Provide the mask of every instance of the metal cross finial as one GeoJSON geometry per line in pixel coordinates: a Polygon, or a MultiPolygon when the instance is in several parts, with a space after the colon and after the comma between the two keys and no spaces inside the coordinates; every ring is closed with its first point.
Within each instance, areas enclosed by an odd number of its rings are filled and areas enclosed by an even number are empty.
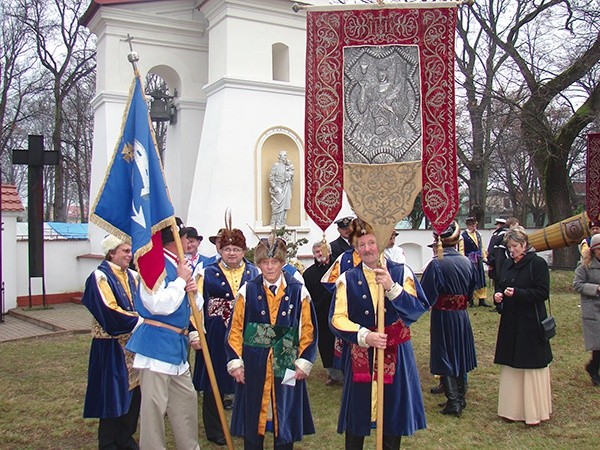
{"type": "Polygon", "coordinates": [[[133,47],[132,42],[134,38],[128,33],[127,38],[120,40],[128,42],[130,49],[130,51],[127,56],[129,61],[132,65],[135,71],[137,72],[137,62],[140,59],[138,54],[133,49],[133,47]]]}

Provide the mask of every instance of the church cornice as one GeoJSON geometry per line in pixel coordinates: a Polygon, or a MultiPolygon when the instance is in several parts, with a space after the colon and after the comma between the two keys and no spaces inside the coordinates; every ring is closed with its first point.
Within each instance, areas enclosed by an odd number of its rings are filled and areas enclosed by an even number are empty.
{"type": "Polygon", "coordinates": [[[304,30],[306,29],[305,14],[293,12],[291,7],[292,3],[290,0],[276,1],[252,0],[207,0],[201,4],[198,8],[206,17],[210,23],[209,28],[211,28],[226,18],[232,18],[257,22],[272,25],[276,23],[283,27],[304,30]],[[285,8],[276,5],[277,2],[285,5],[285,8]]]}
{"type": "Polygon", "coordinates": [[[167,32],[173,35],[188,36],[196,41],[203,37],[208,23],[197,12],[189,14],[198,16],[193,19],[178,17],[171,17],[169,11],[151,11],[143,12],[138,10],[122,8],[106,7],[108,8],[100,8],[94,16],[84,24],[95,34],[99,34],[102,29],[123,27],[124,29],[129,28],[133,24],[143,30],[147,33],[158,34],[167,32]]]}
{"type": "Polygon", "coordinates": [[[205,86],[204,90],[207,96],[209,96],[225,89],[234,89],[251,90],[260,92],[279,93],[281,94],[303,96],[305,95],[305,87],[298,85],[292,85],[288,83],[280,82],[268,82],[255,80],[251,80],[232,77],[223,77],[218,80],[205,86]]]}

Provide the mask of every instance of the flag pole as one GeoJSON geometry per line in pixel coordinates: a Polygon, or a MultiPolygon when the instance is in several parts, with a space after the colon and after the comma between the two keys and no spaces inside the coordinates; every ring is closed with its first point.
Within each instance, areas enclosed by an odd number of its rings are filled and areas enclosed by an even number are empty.
{"type": "MultiPolygon", "coordinates": [[[[233,444],[232,439],[225,415],[222,400],[215,375],[213,366],[204,332],[203,318],[198,309],[196,302],[196,293],[192,292],[188,292],[188,301],[192,311],[192,316],[196,325],[206,366],[207,372],[213,392],[220,420],[222,426],[228,449],[233,450],[233,444]]],[[[179,261],[183,261],[185,257],[178,228],[174,217],[172,217],[170,226],[175,242],[179,261]]],[[[132,64],[135,76],[140,77],[137,65],[140,56],[133,49],[132,43],[133,39],[128,33],[126,40],[129,44],[130,52],[128,55],[128,61],[132,64]]]]}
{"type": "MultiPolygon", "coordinates": [[[[207,371],[212,389],[220,420],[222,426],[228,449],[233,450],[233,444],[232,439],[225,415],[222,399],[216,378],[204,331],[203,317],[198,308],[196,302],[196,293],[192,292],[188,292],[188,298],[194,320],[198,333],[200,339],[201,347],[207,371]]],[[[176,223],[175,218],[172,218],[171,224],[171,228],[175,241],[177,250],[177,254],[180,261],[184,260],[185,256],[179,234],[179,230],[176,223]]]]}

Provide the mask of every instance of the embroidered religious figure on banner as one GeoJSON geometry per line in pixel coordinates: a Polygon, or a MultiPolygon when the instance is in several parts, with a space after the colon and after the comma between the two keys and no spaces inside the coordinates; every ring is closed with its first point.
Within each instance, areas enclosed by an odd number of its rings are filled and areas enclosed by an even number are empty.
{"type": "Polygon", "coordinates": [[[421,159],[421,125],[420,84],[418,50],[417,46],[391,46],[356,46],[344,48],[345,111],[344,134],[344,160],[348,162],[379,163],[391,163],[401,161],[416,161],[421,159]]]}

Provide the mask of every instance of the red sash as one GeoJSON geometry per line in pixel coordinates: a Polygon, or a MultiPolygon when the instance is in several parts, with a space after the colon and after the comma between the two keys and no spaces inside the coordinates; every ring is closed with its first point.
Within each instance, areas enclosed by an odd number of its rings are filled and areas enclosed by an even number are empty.
{"type": "Polygon", "coordinates": [[[467,307],[467,297],[464,295],[453,295],[448,294],[439,296],[437,300],[433,306],[433,308],[440,310],[448,311],[457,310],[465,310],[467,307]]]}
{"type": "MultiPolygon", "coordinates": [[[[397,345],[401,344],[410,340],[410,330],[400,318],[399,320],[390,325],[385,328],[384,333],[388,336],[387,341],[387,345],[384,351],[384,384],[391,384],[396,370],[397,345]]],[[[370,383],[372,379],[376,379],[377,375],[377,370],[375,365],[372,375],[370,369],[368,349],[352,343],[351,348],[351,356],[353,375],[353,382],[360,383],[370,383]]]]}

